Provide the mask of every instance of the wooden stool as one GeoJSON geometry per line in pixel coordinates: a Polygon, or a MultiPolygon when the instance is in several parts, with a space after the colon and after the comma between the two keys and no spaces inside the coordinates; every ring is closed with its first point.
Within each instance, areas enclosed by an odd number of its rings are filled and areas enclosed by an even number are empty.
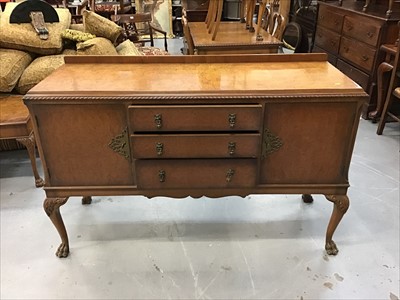
{"type": "Polygon", "coordinates": [[[11,139],[15,139],[27,148],[32,167],[33,172],[35,179],[35,183],[36,187],[41,187],[44,185],[44,181],[39,175],[36,164],[35,142],[32,124],[27,107],[24,104],[22,100],[22,96],[16,95],[10,95],[3,97],[0,96],[0,140],[11,139]]]}

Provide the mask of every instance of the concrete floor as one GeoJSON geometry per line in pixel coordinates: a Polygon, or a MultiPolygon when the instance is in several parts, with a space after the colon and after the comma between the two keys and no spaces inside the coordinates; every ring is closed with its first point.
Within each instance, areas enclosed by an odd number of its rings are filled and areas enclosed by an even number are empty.
{"type": "Polygon", "coordinates": [[[348,192],[351,204],[334,237],[340,250],[336,257],[327,256],[324,251],[324,235],[333,205],[321,195],[315,195],[313,205],[302,204],[301,195],[251,195],[245,198],[238,197],[186,199],[130,197],[95,197],[92,205],[82,206],[79,198],[71,198],[61,209],[70,239],[71,252],[69,258],[59,259],[54,255],[59,243],[59,236],[43,210],[42,205],[45,195],[43,190],[35,188],[29,160],[25,150],[0,152],[1,214],[1,299],[392,299],[399,299],[399,160],[400,124],[388,124],[382,136],[375,135],[376,124],[361,120],[350,171],[351,187],[348,192]]]}

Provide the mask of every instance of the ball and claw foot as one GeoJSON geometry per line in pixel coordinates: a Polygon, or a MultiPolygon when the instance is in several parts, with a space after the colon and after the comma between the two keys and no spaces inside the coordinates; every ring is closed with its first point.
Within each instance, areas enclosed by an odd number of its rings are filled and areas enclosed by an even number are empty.
{"type": "Polygon", "coordinates": [[[64,258],[68,256],[69,254],[69,245],[65,243],[61,243],[57,250],[56,255],[56,256],[60,258],[64,258]]]}
{"type": "Polygon", "coordinates": [[[43,187],[45,182],[44,181],[42,178],[37,178],[39,179],[35,179],[35,185],[37,188],[42,187],[43,187]]]}
{"type": "Polygon", "coordinates": [[[329,241],[331,242],[327,242],[325,246],[325,249],[328,255],[337,255],[339,251],[334,241],[329,241]]]}
{"type": "Polygon", "coordinates": [[[312,195],[308,194],[303,194],[302,197],[303,202],[308,204],[313,203],[313,199],[312,195]]]}
{"type": "Polygon", "coordinates": [[[86,197],[82,197],[82,205],[87,205],[91,204],[92,200],[91,196],[84,196],[86,197]]]}

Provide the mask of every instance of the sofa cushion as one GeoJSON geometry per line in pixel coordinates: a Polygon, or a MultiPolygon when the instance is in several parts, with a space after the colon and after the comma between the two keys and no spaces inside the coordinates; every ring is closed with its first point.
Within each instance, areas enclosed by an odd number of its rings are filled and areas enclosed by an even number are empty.
{"type": "Polygon", "coordinates": [[[83,16],[83,20],[85,31],[94,35],[98,37],[103,37],[108,39],[114,44],[118,38],[122,33],[123,29],[112,21],[105,18],[91,11],[84,10],[82,14],[83,16]]]}
{"type": "Polygon", "coordinates": [[[119,55],[125,55],[138,56],[142,55],[142,54],[133,42],[129,40],[126,40],[120,44],[116,47],[116,49],[119,55]]]}
{"type": "Polygon", "coordinates": [[[44,56],[36,58],[25,70],[22,75],[18,83],[16,88],[17,92],[21,94],[25,94],[33,87],[49,75],[55,70],[64,64],[64,55],[50,55],[48,56],[44,56]]]}
{"type": "Polygon", "coordinates": [[[79,43],[78,42],[76,46],[77,48],[77,54],[80,55],[118,55],[118,54],[114,46],[108,39],[100,37],[98,37],[79,43]]]}
{"type": "Polygon", "coordinates": [[[18,3],[12,2],[8,2],[0,20],[0,47],[22,50],[44,55],[56,54],[62,52],[62,43],[61,32],[69,27],[71,22],[71,15],[68,9],[60,8],[55,8],[59,17],[60,22],[56,23],[46,23],[46,26],[49,32],[49,36],[47,40],[40,39],[34,28],[30,23],[16,24],[9,24],[10,15],[18,3]]]}
{"type": "Polygon", "coordinates": [[[31,63],[33,58],[31,54],[22,51],[10,49],[4,49],[0,48],[0,60],[1,64],[0,69],[0,92],[8,92],[12,91],[22,74],[26,67],[31,63]]]}

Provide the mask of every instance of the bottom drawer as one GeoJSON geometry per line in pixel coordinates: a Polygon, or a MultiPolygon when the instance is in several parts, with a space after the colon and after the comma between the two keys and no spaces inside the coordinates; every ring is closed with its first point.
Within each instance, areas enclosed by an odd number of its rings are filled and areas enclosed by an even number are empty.
{"type": "Polygon", "coordinates": [[[135,164],[136,166],[137,184],[138,188],[146,189],[183,188],[203,188],[252,187],[256,186],[256,171],[257,159],[176,159],[174,160],[136,160],[135,164]]]}
{"type": "Polygon", "coordinates": [[[367,92],[368,83],[369,79],[369,75],[352,66],[345,62],[339,59],[338,59],[336,67],[345,74],[357,83],[367,92]]]}

